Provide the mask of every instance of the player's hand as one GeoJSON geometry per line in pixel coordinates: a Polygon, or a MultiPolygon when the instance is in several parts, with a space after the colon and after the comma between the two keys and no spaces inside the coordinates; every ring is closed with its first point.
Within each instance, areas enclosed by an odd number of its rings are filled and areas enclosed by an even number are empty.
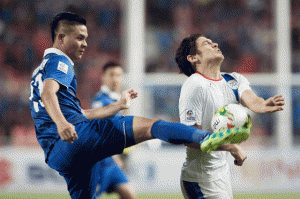
{"type": "Polygon", "coordinates": [[[75,130],[75,126],[68,122],[63,122],[65,123],[61,123],[57,125],[57,126],[58,133],[60,137],[63,141],[70,142],[68,143],[73,144],[73,141],[78,139],[78,136],[75,130]]]}
{"type": "Polygon", "coordinates": [[[245,152],[241,147],[236,144],[234,144],[234,146],[232,150],[230,151],[231,155],[235,158],[234,163],[237,166],[242,166],[247,157],[247,156],[245,152]]]}
{"type": "Polygon", "coordinates": [[[133,89],[128,89],[124,91],[123,91],[121,95],[121,99],[119,101],[121,104],[122,109],[126,109],[130,108],[130,107],[133,103],[133,99],[135,99],[138,95],[138,93],[133,89]]]}
{"type": "Polygon", "coordinates": [[[285,105],[285,101],[282,95],[280,94],[279,94],[275,96],[270,98],[265,101],[265,111],[263,112],[268,113],[279,111],[281,111],[285,108],[283,106],[285,105]]]}

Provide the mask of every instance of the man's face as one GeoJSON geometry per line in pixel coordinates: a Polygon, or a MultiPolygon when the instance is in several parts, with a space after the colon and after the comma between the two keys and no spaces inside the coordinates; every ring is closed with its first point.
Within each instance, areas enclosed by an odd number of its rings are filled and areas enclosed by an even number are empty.
{"type": "Polygon", "coordinates": [[[123,75],[123,70],[122,68],[118,66],[113,66],[115,67],[110,67],[107,69],[103,75],[103,84],[109,87],[112,91],[119,92],[121,87],[123,75]]]}
{"type": "Polygon", "coordinates": [[[87,46],[86,40],[88,36],[87,29],[88,28],[84,25],[78,24],[73,26],[74,31],[71,32],[65,35],[63,38],[62,48],[63,50],[73,61],[81,59],[85,49],[87,46]]]}
{"type": "Polygon", "coordinates": [[[209,39],[205,37],[199,37],[196,41],[197,53],[200,62],[208,62],[216,60],[224,61],[224,57],[222,53],[218,47],[218,43],[214,43],[209,39]]]}

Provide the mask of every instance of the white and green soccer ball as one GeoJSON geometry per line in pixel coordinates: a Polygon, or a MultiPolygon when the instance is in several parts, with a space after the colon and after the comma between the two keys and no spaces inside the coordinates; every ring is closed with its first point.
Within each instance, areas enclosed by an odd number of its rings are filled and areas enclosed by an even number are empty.
{"type": "Polygon", "coordinates": [[[247,113],[246,108],[245,108],[238,104],[230,104],[222,107],[215,112],[213,117],[211,121],[211,127],[213,132],[221,131],[225,131],[232,128],[237,127],[235,128],[240,128],[242,127],[247,128],[250,130],[252,126],[251,118],[249,114],[247,113]]]}

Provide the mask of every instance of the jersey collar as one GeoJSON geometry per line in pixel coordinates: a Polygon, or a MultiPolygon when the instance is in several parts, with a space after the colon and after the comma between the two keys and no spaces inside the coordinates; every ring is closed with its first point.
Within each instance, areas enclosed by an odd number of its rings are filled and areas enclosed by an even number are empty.
{"type": "Polygon", "coordinates": [[[56,48],[50,48],[46,49],[44,53],[44,57],[48,54],[53,53],[64,56],[70,61],[70,62],[74,67],[74,62],[63,52],[60,50],[56,48]]]}
{"type": "Polygon", "coordinates": [[[121,98],[121,95],[111,90],[108,86],[104,85],[102,85],[101,88],[101,92],[105,93],[106,94],[111,98],[114,100],[118,100],[117,101],[121,98]]]}
{"type": "Polygon", "coordinates": [[[221,78],[216,80],[217,79],[212,79],[205,76],[199,72],[196,72],[196,74],[198,74],[202,76],[206,79],[213,81],[220,81],[224,78],[222,76],[221,78]]]}

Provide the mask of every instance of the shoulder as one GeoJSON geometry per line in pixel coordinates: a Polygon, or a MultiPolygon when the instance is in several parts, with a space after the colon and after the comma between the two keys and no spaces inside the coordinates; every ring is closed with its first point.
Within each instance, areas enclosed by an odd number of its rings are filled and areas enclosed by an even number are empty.
{"type": "Polygon", "coordinates": [[[249,82],[245,76],[239,73],[234,72],[232,73],[222,73],[222,75],[228,75],[235,79],[237,82],[242,83],[249,83],[249,82]]]}
{"type": "Polygon", "coordinates": [[[237,80],[244,78],[247,79],[244,77],[245,76],[239,73],[233,72],[231,73],[224,73],[222,74],[226,74],[231,76],[237,80]]]}
{"type": "Polygon", "coordinates": [[[186,79],[186,80],[183,85],[183,87],[196,88],[201,88],[206,86],[209,82],[204,78],[200,75],[196,74],[194,74],[192,75],[186,79]]]}
{"type": "Polygon", "coordinates": [[[45,60],[48,60],[45,65],[45,68],[47,72],[53,72],[58,71],[63,73],[64,74],[73,75],[71,76],[75,75],[73,66],[67,58],[63,56],[59,55],[52,54],[53,55],[45,57],[45,60]]]}
{"type": "Polygon", "coordinates": [[[105,94],[100,91],[94,96],[92,103],[91,108],[99,108],[105,106],[105,100],[106,102],[105,98],[105,94]]]}
{"type": "Polygon", "coordinates": [[[96,93],[93,99],[95,101],[101,101],[107,99],[108,97],[106,94],[100,91],[97,93],[96,93]]]}
{"type": "Polygon", "coordinates": [[[54,66],[52,65],[58,66],[59,64],[63,65],[72,66],[72,65],[68,59],[64,56],[56,54],[50,54],[46,56],[45,59],[46,60],[48,60],[47,63],[48,66],[54,66]]]}
{"type": "Polygon", "coordinates": [[[180,95],[181,99],[188,99],[186,98],[193,99],[200,97],[198,96],[203,96],[204,92],[205,94],[207,90],[208,89],[210,84],[206,79],[199,75],[195,74],[193,74],[185,81],[181,89],[181,91],[180,95]]]}

